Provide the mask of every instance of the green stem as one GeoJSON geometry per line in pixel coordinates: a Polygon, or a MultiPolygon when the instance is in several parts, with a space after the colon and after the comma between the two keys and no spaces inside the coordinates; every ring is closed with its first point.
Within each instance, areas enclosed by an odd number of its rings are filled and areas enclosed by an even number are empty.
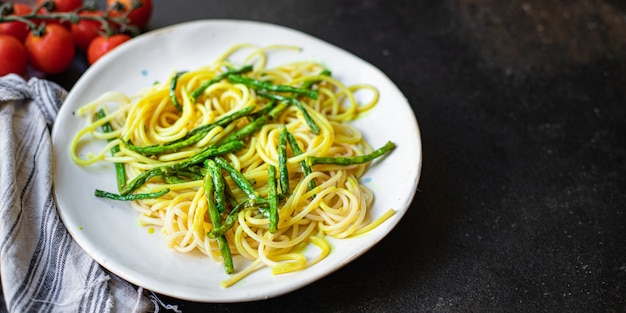
{"type": "Polygon", "coordinates": [[[44,36],[44,23],[38,24],[33,21],[51,20],[68,21],[71,23],[76,24],[83,20],[92,20],[100,22],[107,36],[113,34],[114,32],[110,25],[113,24],[120,26],[120,32],[129,31],[134,34],[140,33],[136,27],[127,24],[127,17],[131,10],[126,11],[124,15],[120,16],[111,16],[108,10],[103,16],[95,15],[79,15],[78,12],[83,11],[91,11],[95,8],[91,6],[82,6],[76,10],[71,12],[53,12],[39,13],[46,9],[45,11],[50,11],[54,8],[49,6],[50,1],[45,1],[34,9],[31,13],[18,16],[10,14],[6,15],[10,6],[12,11],[12,3],[4,3],[0,9],[0,22],[18,21],[27,24],[35,36],[44,36]]]}

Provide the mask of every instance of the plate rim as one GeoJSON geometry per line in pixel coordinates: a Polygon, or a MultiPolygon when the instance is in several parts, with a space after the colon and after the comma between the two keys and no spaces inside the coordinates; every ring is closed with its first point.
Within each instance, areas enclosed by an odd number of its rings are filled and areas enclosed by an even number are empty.
{"type": "MultiPolygon", "coordinates": [[[[131,277],[119,274],[119,269],[111,268],[111,264],[103,264],[99,258],[94,257],[95,252],[85,247],[81,236],[77,231],[66,224],[68,219],[66,210],[63,210],[59,204],[56,183],[56,176],[54,172],[57,167],[57,159],[53,160],[53,187],[56,206],[61,219],[73,239],[86,253],[100,265],[119,277],[132,283],[158,293],[185,300],[212,303],[228,303],[252,301],[276,297],[299,289],[333,273],[363,255],[385,238],[397,225],[409,209],[416,194],[419,181],[421,176],[423,155],[421,135],[417,118],[407,98],[393,81],[379,68],[349,51],[299,30],[277,24],[258,21],[238,19],[200,19],[171,25],[144,33],[123,45],[127,46],[140,45],[140,40],[148,40],[162,33],[174,31],[200,24],[230,23],[239,25],[275,27],[287,31],[342,51],[358,61],[369,65],[383,77],[387,79],[389,84],[399,93],[412,113],[414,136],[417,144],[416,175],[411,182],[411,192],[406,198],[404,206],[401,210],[397,210],[401,215],[391,221],[388,231],[364,248],[360,248],[352,257],[345,259],[343,263],[312,278],[281,289],[277,289],[267,293],[252,295],[235,299],[222,300],[209,297],[186,296],[182,294],[169,292],[160,288],[151,288],[131,277]]],[[[82,87],[84,81],[91,78],[92,72],[97,73],[106,63],[109,59],[113,60],[119,55],[123,54],[126,50],[117,50],[104,56],[101,62],[97,62],[83,73],[69,92],[64,102],[70,102],[75,98],[74,86],[82,87]]],[[[53,125],[51,134],[52,138],[53,156],[56,156],[56,138],[63,127],[55,121],[53,125]]],[[[67,106],[61,106],[57,116],[57,122],[61,116],[67,116],[67,106]]]]}

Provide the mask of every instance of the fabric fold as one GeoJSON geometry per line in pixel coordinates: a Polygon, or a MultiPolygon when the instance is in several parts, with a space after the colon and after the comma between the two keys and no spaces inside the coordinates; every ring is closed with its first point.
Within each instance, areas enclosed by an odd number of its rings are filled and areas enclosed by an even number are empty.
{"type": "Polygon", "coordinates": [[[156,296],[113,275],[100,266],[79,247],[65,228],[58,214],[53,195],[51,170],[52,166],[52,147],[50,132],[58,111],[67,94],[64,89],[52,82],[35,78],[26,81],[17,75],[9,75],[0,78],[0,275],[3,295],[8,312],[151,312],[159,311],[154,302],[156,296]]]}

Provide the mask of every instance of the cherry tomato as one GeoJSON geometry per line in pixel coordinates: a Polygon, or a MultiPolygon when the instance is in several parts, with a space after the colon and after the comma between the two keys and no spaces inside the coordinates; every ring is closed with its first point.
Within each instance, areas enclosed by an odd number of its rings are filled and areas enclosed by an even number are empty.
{"type": "Polygon", "coordinates": [[[75,54],[75,50],[74,41],[71,33],[67,29],[60,25],[56,24],[45,25],[44,35],[38,36],[31,32],[27,37],[25,42],[29,63],[36,69],[47,74],[56,74],[62,72],[70,66],[75,54]]]}
{"type": "MultiPolygon", "coordinates": [[[[141,6],[132,10],[128,16],[128,24],[133,25],[142,29],[146,27],[150,19],[152,12],[152,0],[135,0],[143,2],[141,6]]],[[[120,11],[112,10],[112,16],[119,16],[123,15],[126,11],[132,9],[132,4],[133,0],[107,0],[108,8],[113,8],[115,3],[118,2],[124,6],[124,10],[120,11]]]]}
{"type": "Polygon", "coordinates": [[[27,66],[27,55],[25,47],[19,40],[12,36],[0,34],[0,77],[11,73],[22,75],[25,74],[27,66]]]}
{"type": "MultiPolygon", "coordinates": [[[[0,23],[0,34],[10,35],[16,38],[23,43],[29,31],[27,24],[17,21],[12,22],[4,22],[0,23]]],[[[10,15],[22,16],[31,13],[32,9],[28,5],[19,3],[13,3],[13,13],[10,15]]]]}
{"type": "Polygon", "coordinates": [[[130,35],[122,34],[118,34],[107,37],[101,36],[97,37],[93,39],[88,48],[87,53],[87,60],[90,65],[94,63],[101,57],[105,54],[112,50],[123,43],[131,39],[130,35]]]}
{"type": "Polygon", "coordinates": [[[82,6],[83,2],[82,0],[38,0],[37,3],[38,6],[42,5],[44,2],[48,2],[51,1],[55,4],[53,12],[70,12],[75,10],[82,6]]]}
{"type": "MultiPolygon", "coordinates": [[[[78,48],[84,51],[86,51],[91,41],[95,38],[99,36],[102,28],[101,22],[96,20],[81,19],[79,23],[71,24],[71,31],[75,42],[78,48]]],[[[95,16],[100,15],[101,17],[104,13],[100,11],[85,11],[78,14],[81,16],[95,16]]]]}

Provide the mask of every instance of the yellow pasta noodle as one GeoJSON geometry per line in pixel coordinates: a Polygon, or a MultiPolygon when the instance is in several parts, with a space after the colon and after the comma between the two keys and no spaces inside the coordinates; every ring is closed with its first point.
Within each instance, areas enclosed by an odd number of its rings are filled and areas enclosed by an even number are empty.
{"type": "Polygon", "coordinates": [[[168,246],[182,253],[197,250],[218,262],[225,262],[224,253],[217,240],[207,235],[220,227],[209,218],[215,204],[206,200],[213,193],[204,180],[208,170],[203,161],[194,159],[208,149],[222,145],[235,133],[261,120],[263,125],[250,134],[236,139],[244,143],[242,147],[220,155],[234,170],[242,174],[259,198],[254,201],[236,178],[224,168],[220,168],[226,190],[222,196],[227,198],[225,211],[219,214],[222,225],[235,207],[240,209],[223,235],[231,254],[251,260],[247,267],[238,269],[221,285],[227,288],[259,268],[269,267],[274,275],[305,269],[324,259],[332,251],[325,237],[344,238],[358,236],[376,227],[393,215],[393,209],[378,217],[367,214],[374,201],[374,194],[358,181],[370,165],[368,160],[353,164],[320,164],[311,166],[307,174],[306,163],[307,157],[354,157],[366,155],[373,151],[359,130],[348,123],[377,104],[379,95],[375,86],[363,84],[347,86],[332,76],[322,64],[308,61],[296,62],[268,68],[267,61],[273,49],[298,49],[290,46],[259,47],[243,44],[232,47],[211,64],[184,72],[173,73],[166,82],[156,83],[132,96],[109,92],[78,110],[77,114],[85,117],[86,126],[77,133],[71,144],[70,154],[76,165],[87,166],[100,161],[118,163],[125,172],[125,183],[115,195],[145,195],[161,191],[167,192],[159,197],[131,198],[130,204],[137,211],[142,225],[160,230],[168,246]],[[276,186],[278,210],[275,233],[270,231],[271,215],[269,207],[274,179],[280,182],[276,186]],[[294,91],[272,90],[266,85],[256,86],[236,81],[236,77],[279,86],[287,86],[311,92],[307,94],[294,91]],[[83,142],[94,140],[109,140],[102,150],[83,153],[83,142]],[[123,189],[131,185],[133,180],[154,170],[153,174],[131,191],[123,189]],[[250,52],[242,64],[234,64],[228,59],[235,53],[250,52]],[[250,107],[247,114],[220,125],[213,124],[250,107]],[[283,151],[280,147],[281,132],[287,132],[292,139],[283,151]],[[356,92],[368,93],[372,96],[364,104],[357,101],[356,92]],[[268,177],[269,166],[285,170],[274,177],[268,177]],[[179,147],[167,152],[154,152],[173,143],[179,147]],[[282,150],[286,156],[284,164],[280,161],[282,150]],[[229,75],[247,66],[249,70],[229,75]],[[105,117],[94,118],[99,110],[105,117]],[[214,125],[203,131],[198,131],[206,125],[214,125]],[[108,131],[102,130],[107,124],[112,128],[108,131]],[[193,142],[189,139],[194,133],[197,138],[193,142]],[[176,164],[187,162],[185,167],[176,164]],[[150,147],[150,152],[141,148],[150,147]]]}

